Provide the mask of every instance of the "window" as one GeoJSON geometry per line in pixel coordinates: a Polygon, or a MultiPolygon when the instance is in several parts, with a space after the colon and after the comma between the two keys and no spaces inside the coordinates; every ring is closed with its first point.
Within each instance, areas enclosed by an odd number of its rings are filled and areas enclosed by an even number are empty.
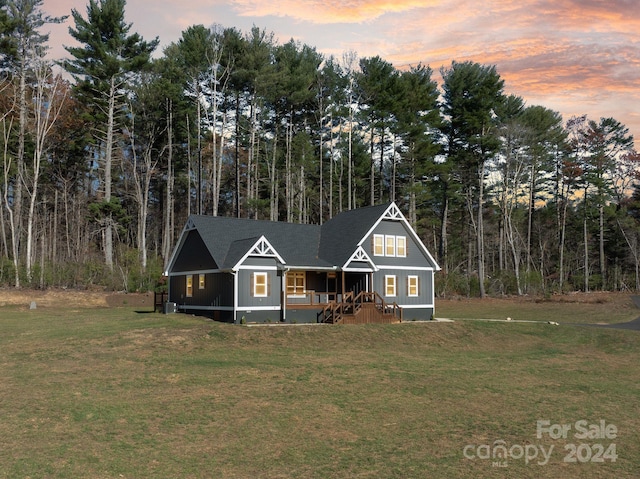
{"type": "Polygon", "coordinates": [[[384,256],[384,235],[376,234],[374,234],[373,239],[373,252],[374,256],[384,256]]]}
{"type": "Polygon", "coordinates": [[[417,276],[408,276],[407,281],[407,295],[410,297],[415,297],[419,296],[419,277],[417,276]]]}
{"type": "Polygon", "coordinates": [[[394,275],[386,275],[385,278],[385,296],[394,297],[396,296],[396,276],[394,275]]]}
{"type": "Polygon", "coordinates": [[[396,256],[396,237],[391,235],[386,235],[385,238],[385,255],[391,257],[396,256]]]}
{"type": "Polygon", "coordinates": [[[199,274],[199,289],[201,290],[205,289],[205,274],[199,274]]]}
{"type": "Polygon", "coordinates": [[[258,272],[252,274],[253,283],[252,288],[252,293],[254,297],[268,297],[268,277],[267,273],[256,273],[258,272]]]}
{"type": "Polygon", "coordinates": [[[407,253],[406,242],[406,237],[404,236],[397,236],[396,239],[396,255],[399,257],[406,257],[407,253]]]}
{"type": "Polygon", "coordinates": [[[192,297],[193,295],[193,275],[187,275],[186,278],[186,296],[188,297],[192,297]]]}
{"type": "Polygon", "coordinates": [[[385,235],[379,234],[374,234],[372,239],[373,251],[374,256],[401,257],[407,257],[407,243],[406,236],[385,235]]]}
{"type": "Polygon", "coordinates": [[[297,296],[305,294],[305,279],[306,275],[305,272],[287,272],[287,296],[297,296]]]}

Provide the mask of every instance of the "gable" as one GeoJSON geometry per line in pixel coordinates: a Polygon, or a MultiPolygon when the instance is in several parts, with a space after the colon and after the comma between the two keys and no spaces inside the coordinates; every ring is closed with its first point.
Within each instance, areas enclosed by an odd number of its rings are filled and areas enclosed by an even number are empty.
{"type": "Polygon", "coordinates": [[[422,243],[418,243],[412,229],[402,221],[395,221],[383,220],[377,224],[375,228],[365,237],[362,243],[362,247],[377,266],[399,266],[427,268],[436,268],[436,264],[429,260],[429,256],[424,254],[422,243]],[[382,252],[375,252],[375,240],[378,236],[382,241],[382,252]],[[404,243],[404,254],[400,254],[397,250],[400,237],[404,243]],[[387,239],[393,244],[392,253],[388,255],[387,248],[387,239]]]}
{"type": "Polygon", "coordinates": [[[274,259],[281,264],[286,264],[286,262],[265,237],[261,236],[260,238],[254,238],[236,241],[229,249],[224,265],[225,269],[230,269],[237,270],[241,264],[245,262],[249,257],[268,258],[274,259]]]}
{"type": "Polygon", "coordinates": [[[173,259],[173,263],[170,268],[172,272],[198,271],[205,270],[218,269],[218,266],[209,251],[199,232],[195,229],[185,230],[182,243],[177,251],[177,256],[173,259]]]}

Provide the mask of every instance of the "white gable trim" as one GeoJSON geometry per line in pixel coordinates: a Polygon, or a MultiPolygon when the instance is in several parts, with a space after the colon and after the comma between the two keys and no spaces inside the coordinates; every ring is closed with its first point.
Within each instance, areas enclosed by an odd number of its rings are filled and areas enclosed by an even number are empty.
{"type": "Polygon", "coordinates": [[[250,256],[257,257],[268,257],[277,259],[282,264],[287,264],[280,255],[264,236],[261,236],[247,251],[243,256],[232,268],[233,271],[237,271],[245,260],[250,256]]]}
{"type": "Polygon", "coordinates": [[[398,220],[404,220],[405,218],[404,216],[395,203],[391,203],[391,204],[382,216],[381,219],[398,220]]]}
{"type": "Polygon", "coordinates": [[[372,271],[377,271],[378,269],[375,263],[374,263],[361,245],[360,244],[351,256],[345,263],[342,267],[342,270],[347,271],[363,271],[363,268],[349,268],[349,264],[352,262],[364,262],[368,263],[372,271]]]}
{"type": "Polygon", "coordinates": [[[197,229],[195,224],[192,218],[190,217],[189,217],[183,229],[183,233],[184,232],[192,230],[197,229]]]}
{"type": "Polygon", "coordinates": [[[417,234],[394,202],[393,202],[367,232],[359,242],[358,245],[360,248],[365,241],[373,232],[383,220],[389,220],[402,222],[412,238],[426,257],[435,265],[435,270],[440,271],[440,267],[417,234]]]}

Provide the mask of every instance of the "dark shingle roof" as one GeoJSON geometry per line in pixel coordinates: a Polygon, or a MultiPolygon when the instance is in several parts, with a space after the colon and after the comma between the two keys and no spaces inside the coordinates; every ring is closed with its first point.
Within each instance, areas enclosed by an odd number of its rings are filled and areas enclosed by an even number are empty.
{"type": "Polygon", "coordinates": [[[247,251],[260,237],[264,236],[289,265],[320,266],[329,266],[318,258],[318,247],[320,235],[320,226],[279,222],[198,215],[189,217],[200,234],[217,265],[224,268],[229,268],[235,265],[247,251]]]}
{"type": "Polygon", "coordinates": [[[222,269],[232,269],[255,243],[263,235],[289,266],[324,267],[342,266],[357,248],[357,244],[388,208],[389,204],[367,207],[341,213],[321,226],[301,224],[198,215],[192,215],[190,219],[202,238],[215,262],[222,269]]]}
{"type": "Polygon", "coordinates": [[[369,230],[384,213],[389,208],[389,204],[383,204],[346,211],[337,215],[322,226],[322,231],[319,255],[324,259],[336,265],[340,266],[344,265],[356,249],[358,242],[361,241],[369,230]]]}

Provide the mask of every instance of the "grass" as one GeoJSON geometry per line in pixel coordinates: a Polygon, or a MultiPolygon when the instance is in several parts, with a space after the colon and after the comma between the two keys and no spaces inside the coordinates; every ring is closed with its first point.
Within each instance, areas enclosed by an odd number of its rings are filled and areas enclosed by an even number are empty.
{"type": "MultiPolygon", "coordinates": [[[[413,323],[400,325],[247,327],[219,324],[188,315],[141,314],[126,308],[42,308],[32,311],[15,307],[0,307],[0,478],[168,478],[424,478],[508,477],[531,478],[632,478],[640,468],[640,371],[638,367],[640,332],[564,325],[459,321],[452,323],[413,323]],[[509,458],[506,467],[495,467],[490,459],[466,459],[464,446],[494,445],[498,440],[511,446],[554,448],[548,465],[509,458]],[[567,444],[616,444],[617,460],[600,463],[563,463],[567,444]],[[619,428],[615,440],[579,440],[574,437],[576,420],[598,423],[601,419],[619,428]],[[568,439],[536,438],[536,421],[547,419],[553,424],[571,424],[568,439]]],[[[552,317],[584,322],[584,311],[572,316],[576,303],[513,302],[482,310],[476,301],[442,301],[437,316],[497,317],[515,309],[520,319],[539,317],[541,306],[552,317]]],[[[590,305],[589,323],[634,319],[632,307],[625,311],[623,299],[590,305]]]]}

